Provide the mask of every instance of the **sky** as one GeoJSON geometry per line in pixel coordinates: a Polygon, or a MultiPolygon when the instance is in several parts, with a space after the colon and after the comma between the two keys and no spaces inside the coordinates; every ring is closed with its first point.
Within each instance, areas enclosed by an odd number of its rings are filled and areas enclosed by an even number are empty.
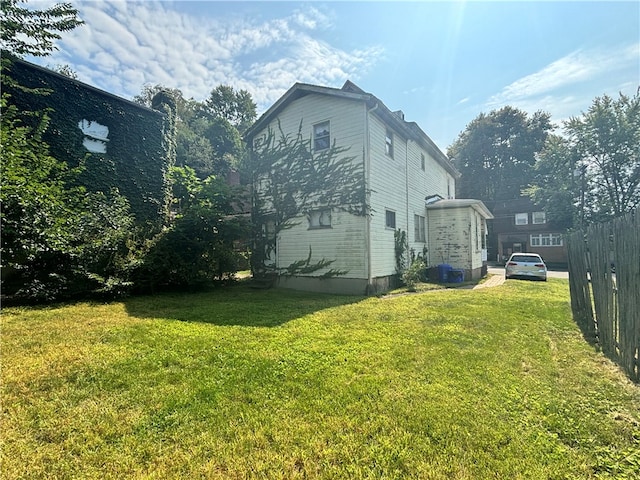
{"type": "MultiPolygon", "coordinates": [[[[67,33],[57,42],[58,50],[49,57],[27,59],[45,66],[69,65],[83,82],[128,99],[140,93],[145,84],[181,89],[185,97],[203,101],[217,85],[224,84],[249,91],[262,114],[296,82],[340,88],[347,79],[380,99],[390,110],[403,110],[407,121],[416,121],[444,152],[476,116],[509,105],[531,113],[542,109],[558,124],[587,110],[597,96],[634,95],[640,86],[640,1],[617,2],[479,2],[342,2],[88,1],[67,0],[76,8],[85,24],[67,33]]],[[[27,6],[37,9],[48,4],[33,0],[27,6]]]]}

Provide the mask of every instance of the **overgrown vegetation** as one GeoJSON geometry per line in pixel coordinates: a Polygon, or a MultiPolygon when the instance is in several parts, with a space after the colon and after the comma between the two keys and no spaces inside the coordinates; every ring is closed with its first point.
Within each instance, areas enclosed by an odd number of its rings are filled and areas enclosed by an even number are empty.
{"type": "MultiPolygon", "coordinates": [[[[199,179],[191,168],[171,169],[185,142],[176,142],[175,128],[186,125],[190,102],[162,88],[148,90],[148,110],[89,89],[71,79],[48,73],[15,58],[24,55],[47,56],[60,34],[82,24],[70,4],[59,4],[44,10],[24,8],[17,1],[2,1],[2,130],[1,157],[2,291],[5,301],[39,302],[98,295],[111,298],[133,291],[147,291],[162,288],[190,288],[234,276],[240,255],[237,242],[247,240],[247,224],[233,214],[240,210],[242,198],[224,183],[233,163],[239,164],[244,150],[238,129],[214,110],[216,106],[240,126],[255,118],[255,105],[246,91],[236,93],[229,87],[214,89],[211,101],[192,107],[193,119],[208,136],[201,153],[197,137],[192,150],[203,155],[202,165],[193,162],[203,175],[199,179]],[[103,152],[85,149],[85,136],[79,125],[94,121],[109,132],[103,152]],[[215,102],[230,102],[230,108],[215,102]]],[[[180,140],[192,132],[182,127],[180,140]]]]}
{"type": "Polygon", "coordinates": [[[479,291],[444,290],[394,298],[358,298],[272,290],[258,291],[237,287],[208,293],[131,298],[126,303],[61,305],[44,308],[4,309],[1,321],[3,433],[2,468],[5,478],[71,477],[96,478],[422,478],[445,479],[510,478],[562,478],[635,479],[640,467],[640,391],[615,366],[585,343],[570,314],[567,281],[551,279],[547,283],[515,282],[479,291]]]}

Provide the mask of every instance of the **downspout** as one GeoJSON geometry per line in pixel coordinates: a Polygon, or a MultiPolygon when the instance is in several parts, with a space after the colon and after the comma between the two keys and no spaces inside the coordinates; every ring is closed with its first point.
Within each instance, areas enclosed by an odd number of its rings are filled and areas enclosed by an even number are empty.
{"type": "Polygon", "coordinates": [[[405,205],[406,221],[405,226],[407,234],[407,241],[406,245],[407,251],[406,253],[408,261],[410,259],[409,234],[410,234],[408,226],[409,224],[409,173],[408,156],[409,145],[410,139],[407,139],[405,149],[405,205]]]}
{"type": "Polygon", "coordinates": [[[367,293],[374,293],[369,291],[373,283],[372,270],[372,256],[371,233],[371,218],[370,205],[371,185],[370,181],[371,173],[370,144],[370,132],[369,123],[370,114],[377,110],[378,106],[378,102],[368,110],[365,104],[365,117],[364,121],[365,133],[364,151],[365,159],[365,173],[366,203],[366,224],[365,235],[367,271],[367,293]]]}

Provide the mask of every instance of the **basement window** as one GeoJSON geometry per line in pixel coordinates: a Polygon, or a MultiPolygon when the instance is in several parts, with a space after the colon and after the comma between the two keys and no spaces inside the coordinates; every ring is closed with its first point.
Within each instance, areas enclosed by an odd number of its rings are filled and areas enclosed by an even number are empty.
{"type": "Polygon", "coordinates": [[[309,229],[331,228],[331,209],[312,210],[308,215],[309,225],[309,229]]]}

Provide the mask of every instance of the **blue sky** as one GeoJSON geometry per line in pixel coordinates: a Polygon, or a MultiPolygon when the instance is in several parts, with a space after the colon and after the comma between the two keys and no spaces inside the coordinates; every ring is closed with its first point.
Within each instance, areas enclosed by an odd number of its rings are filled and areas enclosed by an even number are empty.
{"type": "MultiPolygon", "coordinates": [[[[144,84],[158,84],[181,89],[186,97],[203,100],[213,88],[222,83],[250,91],[261,114],[297,81],[339,88],[348,78],[383,101],[391,110],[403,110],[407,121],[416,121],[444,151],[478,114],[511,105],[531,113],[544,109],[558,123],[587,110],[596,96],[635,93],[640,84],[640,2],[330,2],[78,1],[70,0],[86,24],[63,35],[58,51],[47,59],[29,59],[48,66],[69,64],[80,80],[128,99],[140,92],[144,84]]],[[[32,0],[27,4],[35,8],[45,4],[32,0]]]]}

